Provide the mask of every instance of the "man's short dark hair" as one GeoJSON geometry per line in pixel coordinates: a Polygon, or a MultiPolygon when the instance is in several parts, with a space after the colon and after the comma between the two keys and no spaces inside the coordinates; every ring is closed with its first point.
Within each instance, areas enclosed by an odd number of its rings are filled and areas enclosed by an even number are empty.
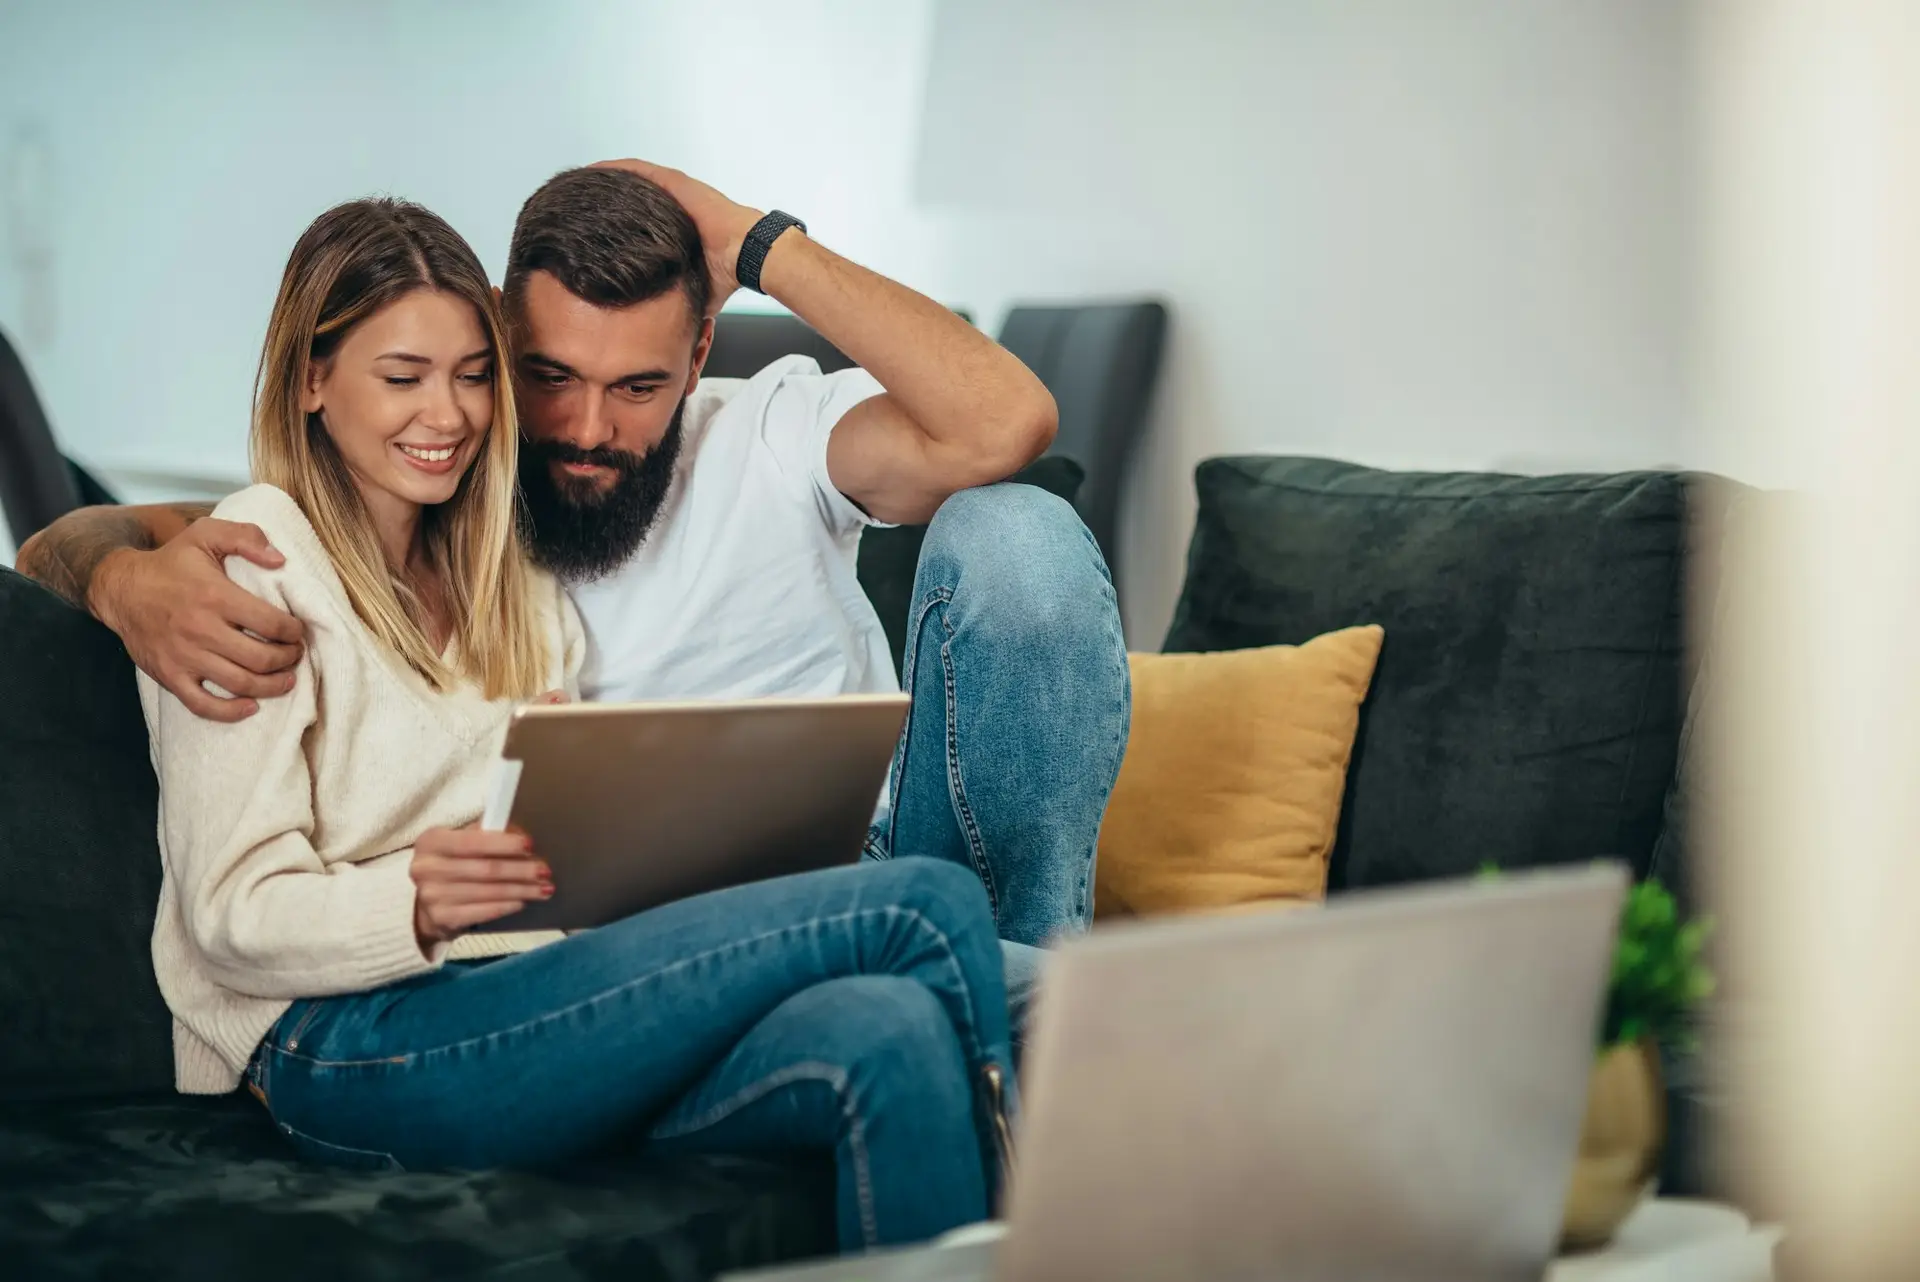
{"type": "Polygon", "coordinates": [[[531,272],[547,271],[570,293],[598,307],[619,308],[650,300],[677,288],[684,290],[697,323],[706,313],[711,294],[701,239],[690,214],[660,186],[629,171],[576,167],[553,176],[527,199],[517,217],[509,252],[503,292],[516,300],[531,272]]]}

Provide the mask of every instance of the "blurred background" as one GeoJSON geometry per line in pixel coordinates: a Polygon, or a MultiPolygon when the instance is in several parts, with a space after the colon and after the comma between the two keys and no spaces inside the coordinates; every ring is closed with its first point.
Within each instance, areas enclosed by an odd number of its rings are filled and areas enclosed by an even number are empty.
{"type": "Polygon", "coordinates": [[[15,336],[63,446],[126,497],[220,492],[245,477],[245,424],[260,335],[287,249],[326,205],[374,191],[408,196],[448,217],[498,275],[519,201],[556,169],[626,154],[681,167],[748,203],[797,212],[822,242],[957,307],[995,334],[1016,305],[1154,297],[1169,309],[1164,356],[1119,488],[1117,556],[1129,641],[1157,649],[1181,587],[1197,460],[1224,453],[1322,454],[1381,467],[1529,472],[1697,468],[1791,495],[1767,527],[1730,546],[1728,573],[1754,585],[1733,613],[1713,792],[1698,825],[1717,871],[1711,905],[1727,919],[1728,990],[1751,1003],[1746,1162],[1802,1213],[1795,1232],[1843,1276],[1895,1276],[1917,1242],[1905,1211],[1920,1182],[1911,1084],[1920,1065],[1920,894],[1915,586],[1920,583],[1920,147],[1920,5],[1907,0],[1105,0],[746,0],[734,4],[367,0],[9,1],[0,12],[0,328],[15,336]]]}
{"type": "Polygon", "coordinates": [[[278,275],[298,231],[328,204],[375,191],[408,196],[447,216],[498,275],[518,203],[557,168],[633,154],[688,170],[747,203],[794,210],[832,247],[967,311],[991,333],[1014,303],[1152,295],[1171,309],[1162,376],[1124,487],[1120,526],[1128,632],[1144,645],[1165,632],[1192,518],[1191,467],[1204,456],[1241,451],[1319,453],[1395,467],[1613,470],[1693,462],[1687,350],[1698,79],[1688,6],[1668,0],[1370,0],[1025,2],[1021,0],[792,0],[733,4],[372,0],[11,2],[0,47],[0,324],[16,336],[66,448],[126,491],[183,477],[241,477],[253,363],[278,275]]]}

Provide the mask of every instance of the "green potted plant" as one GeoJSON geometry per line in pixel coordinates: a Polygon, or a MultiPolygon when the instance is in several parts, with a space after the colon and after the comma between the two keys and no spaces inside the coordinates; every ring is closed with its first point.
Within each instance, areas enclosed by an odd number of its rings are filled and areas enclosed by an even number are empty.
{"type": "Polygon", "coordinates": [[[1590,1081],[1587,1109],[1563,1224],[1563,1246],[1588,1250],[1605,1244],[1652,1187],[1665,1139],[1665,1108],[1659,1055],[1691,1049],[1693,1038],[1692,1012],[1713,991],[1714,981],[1701,955],[1711,925],[1706,920],[1684,921],[1670,892],[1655,878],[1633,885],[1622,909],[1596,1063],[1590,1081]]]}
{"type": "Polygon", "coordinates": [[[1692,1013],[1713,990],[1715,982],[1701,955],[1711,927],[1707,920],[1684,920],[1671,893],[1655,878],[1632,886],[1622,909],[1580,1144],[1563,1220],[1562,1245],[1569,1249],[1593,1249],[1605,1244],[1652,1187],[1665,1141],[1665,1104],[1660,1062],[1662,1049],[1671,1054],[1690,1050],[1693,1040],[1692,1013]]]}

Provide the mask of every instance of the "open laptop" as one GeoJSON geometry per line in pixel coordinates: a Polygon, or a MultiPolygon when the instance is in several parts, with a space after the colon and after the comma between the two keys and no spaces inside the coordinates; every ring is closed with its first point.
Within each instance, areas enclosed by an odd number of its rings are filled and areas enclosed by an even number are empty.
{"type": "Polygon", "coordinates": [[[1050,962],[1035,1012],[1005,1236],[996,1241],[894,1252],[745,1275],[766,1282],[1063,1282],[1252,1282],[1256,1279],[1538,1280],[1555,1247],[1583,1114],[1616,921],[1628,878],[1613,865],[1346,896],[1324,910],[1121,925],[1066,944],[1050,962]]]}
{"type": "Polygon", "coordinates": [[[555,896],[480,928],[509,931],[594,927],[676,899],[747,882],[858,861],[903,726],[909,700],[903,693],[814,699],[530,705],[515,712],[505,739],[483,826],[520,825],[554,871],[555,896]]]}

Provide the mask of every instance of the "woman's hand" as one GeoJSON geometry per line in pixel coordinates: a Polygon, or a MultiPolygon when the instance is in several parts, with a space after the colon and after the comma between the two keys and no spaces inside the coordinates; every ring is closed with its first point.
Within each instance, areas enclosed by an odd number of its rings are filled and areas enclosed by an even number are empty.
{"type": "Polygon", "coordinates": [[[523,830],[484,831],[473,825],[459,829],[437,828],[425,832],[415,844],[410,873],[416,886],[415,930],[424,950],[434,943],[448,941],[476,926],[500,918],[552,896],[551,868],[533,853],[531,840],[523,830]]]}

